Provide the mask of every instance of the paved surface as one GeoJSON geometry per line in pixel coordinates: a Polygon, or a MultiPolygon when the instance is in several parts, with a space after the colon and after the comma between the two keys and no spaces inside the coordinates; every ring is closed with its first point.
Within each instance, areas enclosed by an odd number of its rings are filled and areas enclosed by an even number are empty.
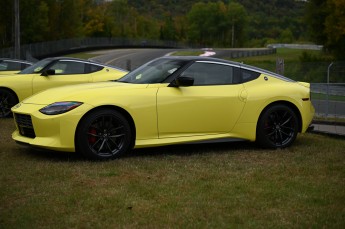
{"type": "Polygon", "coordinates": [[[315,128],[310,132],[321,133],[323,133],[333,135],[341,136],[345,137],[345,125],[340,125],[322,124],[313,124],[311,125],[315,128]]]}
{"type": "Polygon", "coordinates": [[[92,52],[97,54],[98,53],[102,55],[91,59],[104,63],[116,66],[128,70],[132,70],[136,68],[149,61],[162,56],[167,55],[172,52],[177,51],[176,49],[116,49],[112,50],[108,50],[104,51],[92,52]]]}

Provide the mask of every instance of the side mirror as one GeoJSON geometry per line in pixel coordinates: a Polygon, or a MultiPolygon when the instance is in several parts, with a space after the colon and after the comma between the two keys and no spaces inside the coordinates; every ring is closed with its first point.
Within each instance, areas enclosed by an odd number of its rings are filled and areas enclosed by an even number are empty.
{"type": "Polygon", "coordinates": [[[43,71],[41,75],[44,76],[55,75],[55,70],[53,69],[49,69],[44,71],[43,71]]]}
{"type": "Polygon", "coordinates": [[[177,77],[169,86],[173,87],[188,86],[192,86],[194,83],[194,78],[186,76],[179,76],[181,77],[177,77]]]}

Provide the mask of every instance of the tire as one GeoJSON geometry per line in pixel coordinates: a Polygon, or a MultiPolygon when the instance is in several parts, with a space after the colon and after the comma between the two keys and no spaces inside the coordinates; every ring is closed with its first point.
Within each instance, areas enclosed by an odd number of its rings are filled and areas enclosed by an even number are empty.
{"type": "Polygon", "coordinates": [[[289,107],[283,104],[279,104],[267,108],[262,114],[259,119],[257,127],[256,140],[262,147],[267,148],[284,148],[289,146],[293,143],[296,138],[298,131],[299,126],[297,117],[294,111],[289,107]]]}
{"type": "Polygon", "coordinates": [[[12,117],[12,115],[11,108],[18,103],[18,100],[16,96],[10,91],[6,89],[0,89],[0,118],[11,117],[12,117]]]}
{"type": "Polygon", "coordinates": [[[84,118],[82,120],[77,129],[75,138],[76,150],[89,159],[98,160],[115,159],[131,150],[133,140],[130,125],[124,116],[120,113],[111,109],[103,109],[101,110],[97,110],[90,113],[84,118]]]}

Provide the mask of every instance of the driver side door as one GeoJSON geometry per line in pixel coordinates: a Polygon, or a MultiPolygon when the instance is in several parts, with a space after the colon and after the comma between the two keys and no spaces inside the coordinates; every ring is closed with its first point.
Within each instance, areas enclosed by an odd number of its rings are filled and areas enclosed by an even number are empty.
{"type": "Polygon", "coordinates": [[[157,102],[158,124],[159,138],[178,137],[182,137],[200,135],[206,135],[226,133],[230,132],[238,119],[242,111],[245,104],[245,100],[241,98],[241,94],[244,93],[245,89],[242,84],[235,84],[234,81],[236,72],[235,67],[224,64],[204,62],[200,61],[194,63],[185,70],[180,76],[186,76],[194,79],[194,83],[192,86],[168,87],[159,88],[157,95],[157,102]]]}

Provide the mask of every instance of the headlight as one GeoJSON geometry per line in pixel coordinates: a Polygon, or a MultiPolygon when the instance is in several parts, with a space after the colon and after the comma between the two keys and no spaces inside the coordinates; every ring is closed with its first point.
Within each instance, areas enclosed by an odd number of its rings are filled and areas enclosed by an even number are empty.
{"type": "Polygon", "coordinates": [[[79,106],[83,104],[82,102],[57,102],[52,104],[51,104],[39,110],[42,113],[48,115],[55,115],[64,113],[74,109],[79,106]]]}

